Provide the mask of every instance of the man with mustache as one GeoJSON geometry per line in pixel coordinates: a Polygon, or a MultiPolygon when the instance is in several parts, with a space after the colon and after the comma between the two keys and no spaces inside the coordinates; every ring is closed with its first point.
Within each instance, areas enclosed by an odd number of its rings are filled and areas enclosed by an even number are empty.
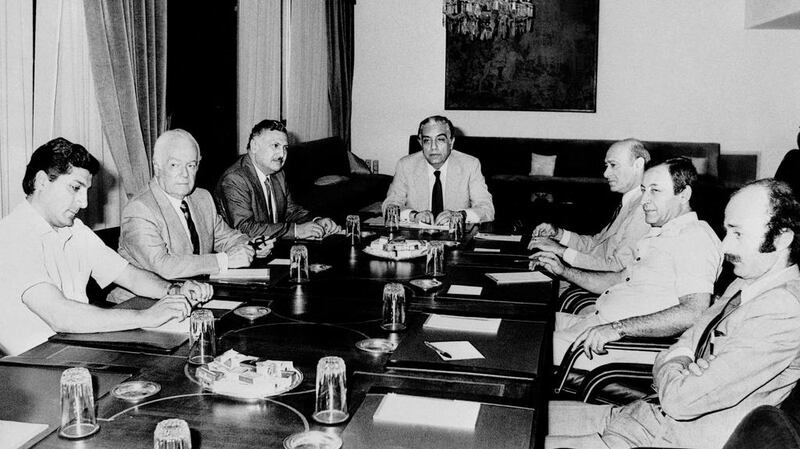
{"type": "Polygon", "coordinates": [[[286,129],[282,122],[274,120],[263,120],[253,127],[247,145],[247,153],[243,155],[230,167],[224,172],[217,185],[215,192],[218,208],[225,219],[231,226],[252,237],[264,235],[268,237],[279,237],[290,239],[321,238],[340,231],[340,227],[330,218],[312,217],[310,212],[294,201],[286,185],[285,173],[282,169],[287,158],[288,138],[286,129]]]}
{"type": "MultiPolygon", "coordinates": [[[[195,181],[201,158],[198,144],[191,134],[181,129],[165,131],[154,144],[153,159],[154,177],[146,188],[127,203],[122,211],[119,253],[133,265],[154,272],[167,279],[183,278],[205,274],[213,274],[232,268],[248,267],[255,256],[266,257],[270,253],[273,241],[269,240],[254,249],[246,235],[228,226],[218,213],[211,195],[207,190],[195,187],[195,181]]],[[[132,296],[119,289],[111,293],[110,301],[118,302],[132,296]]]]}
{"type": "Polygon", "coordinates": [[[206,301],[214,294],[211,286],[197,282],[171,283],[152,273],[133,266],[102,242],[75,214],[87,206],[87,191],[91,187],[93,175],[99,171],[99,162],[82,146],[58,137],[34,150],[22,181],[26,198],[10,214],[0,221],[0,280],[4,292],[0,296],[3,312],[0,316],[0,350],[10,355],[16,355],[44,342],[56,332],[87,333],[157,327],[173,319],[182,320],[189,314],[191,305],[187,300],[206,301]],[[161,299],[146,310],[103,309],[90,304],[86,292],[86,286],[90,275],[102,287],[113,282],[141,296],[161,299]]]}
{"type": "Polygon", "coordinates": [[[652,363],[654,355],[641,352],[624,353],[617,350],[613,355],[605,355],[604,344],[626,336],[668,336],[677,335],[687,329],[709,305],[714,283],[720,271],[722,260],[720,241],[707,223],[699,220],[689,203],[692,193],[692,185],[697,176],[694,166],[687,158],[674,158],[651,166],[645,171],[641,187],[642,193],[641,205],[645,214],[645,220],[651,227],[650,232],[638,242],[633,262],[620,272],[602,272],[582,270],[564,265],[555,253],[541,252],[535,255],[531,267],[541,266],[552,273],[591,292],[599,293],[595,314],[584,316],[557,313],[553,340],[555,364],[559,364],[567,350],[582,343],[587,357],[575,362],[578,369],[590,369],[597,365],[620,361],[652,363]],[[591,361],[593,354],[603,355],[591,361]]]}
{"type": "Polygon", "coordinates": [[[550,425],[545,447],[618,448],[641,447],[690,447],[721,448],[736,426],[747,413],[760,405],[778,405],[789,395],[800,377],[800,272],[797,265],[800,255],[800,207],[789,186],[773,179],[765,179],[748,184],[733,195],[725,210],[725,237],[721,245],[737,276],[724,293],[672,347],[660,353],[653,368],[654,386],[658,396],[658,401],[640,400],[623,407],[591,405],[566,401],[551,402],[549,415],[550,425]]]}
{"type": "Polygon", "coordinates": [[[484,222],[493,221],[495,213],[492,199],[482,174],[479,159],[452,149],[455,142],[454,128],[450,120],[442,116],[431,116],[421,122],[418,129],[418,138],[422,151],[401,158],[397,165],[395,174],[383,205],[384,211],[389,204],[401,207],[400,219],[404,221],[419,222],[438,225],[447,224],[453,212],[461,212],[466,222],[484,222]]]}

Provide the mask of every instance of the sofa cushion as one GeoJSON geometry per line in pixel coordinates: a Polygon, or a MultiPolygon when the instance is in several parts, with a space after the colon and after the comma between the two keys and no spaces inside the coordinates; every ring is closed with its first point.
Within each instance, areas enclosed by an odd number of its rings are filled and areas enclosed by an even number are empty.
{"type": "Polygon", "coordinates": [[[533,176],[537,175],[548,176],[553,176],[557,157],[556,155],[543,155],[536,153],[531,153],[531,168],[529,175],[533,176]]]}
{"type": "Polygon", "coordinates": [[[325,175],[315,180],[314,183],[315,186],[327,186],[342,183],[347,181],[350,179],[346,176],[336,175],[325,175]]]}

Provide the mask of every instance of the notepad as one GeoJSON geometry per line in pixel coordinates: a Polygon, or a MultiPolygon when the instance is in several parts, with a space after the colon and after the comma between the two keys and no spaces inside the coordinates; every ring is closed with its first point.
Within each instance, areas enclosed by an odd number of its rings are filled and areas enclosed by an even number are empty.
{"type": "Polygon", "coordinates": [[[373,421],[380,423],[393,423],[450,428],[461,430],[474,430],[475,428],[481,404],[476,402],[422,397],[388,393],[381,402],[373,416],[373,421]]]}
{"type": "Polygon", "coordinates": [[[245,279],[250,279],[269,280],[269,269],[265,268],[243,268],[241,269],[231,269],[222,271],[216,274],[209,275],[209,280],[245,279]]]}
{"type": "Polygon", "coordinates": [[[445,357],[440,353],[436,352],[442,359],[447,361],[475,359],[484,359],[483,354],[468,341],[442,341],[438,342],[428,342],[450,356],[451,357],[445,357]]]}
{"type": "Polygon", "coordinates": [[[30,423],[11,421],[0,420],[0,448],[17,448],[22,447],[31,440],[46,430],[50,427],[46,424],[30,423]]]}
{"type": "Polygon", "coordinates": [[[483,248],[477,247],[475,249],[474,247],[474,252],[497,253],[499,253],[502,251],[498,248],[483,248]]]}
{"type": "Polygon", "coordinates": [[[476,240],[477,239],[487,240],[491,241],[512,242],[520,242],[522,237],[521,235],[507,235],[484,233],[479,233],[475,235],[476,240]]]}
{"type": "Polygon", "coordinates": [[[208,309],[212,309],[231,310],[237,307],[243,303],[241,301],[219,300],[212,300],[203,304],[202,308],[208,309]]]}
{"type": "Polygon", "coordinates": [[[553,279],[542,273],[535,271],[527,271],[525,272],[512,272],[490,273],[486,273],[485,275],[494,281],[499,285],[505,284],[524,283],[549,282],[553,279]]]}
{"type": "Polygon", "coordinates": [[[281,258],[276,258],[269,262],[267,265],[274,266],[288,266],[290,265],[290,261],[289,259],[281,258]]]}
{"type": "Polygon", "coordinates": [[[445,330],[455,330],[471,332],[490,333],[497,333],[502,319],[480,318],[433,314],[425,321],[423,328],[445,330]]]}
{"type": "Polygon", "coordinates": [[[482,291],[482,287],[478,286],[473,286],[459,285],[455,284],[450,286],[447,292],[448,294],[471,295],[480,295],[482,291]]]}

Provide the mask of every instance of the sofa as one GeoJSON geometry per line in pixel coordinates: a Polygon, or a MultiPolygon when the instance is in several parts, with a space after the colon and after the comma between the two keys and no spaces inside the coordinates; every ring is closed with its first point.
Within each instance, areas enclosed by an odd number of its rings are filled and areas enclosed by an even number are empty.
{"type": "Polygon", "coordinates": [[[330,217],[342,223],[345,216],[377,201],[382,201],[385,197],[392,179],[391,175],[371,174],[365,163],[347,150],[340,136],[289,145],[287,160],[284,166],[288,187],[296,201],[317,215],[330,217]]]}
{"type": "MultiPolygon", "coordinates": [[[[517,222],[532,225],[542,221],[549,221],[579,232],[596,232],[608,221],[619,200],[619,195],[610,192],[603,176],[605,153],[614,140],[592,140],[457,136],[454,148],[478,158],[495,204],[497,221],[517,222]]],[[[691,203],[701,217],[720,230],[724,205],[731,188],[719,179],[720,147],[718,143],[671,142],[653,142],[645,141],[653,159],[663,159],[679,156],[689,157],[701,173],[691,203]]],[[[416,134],[409,137],[409,154],[421,150],[416,134]]]]}

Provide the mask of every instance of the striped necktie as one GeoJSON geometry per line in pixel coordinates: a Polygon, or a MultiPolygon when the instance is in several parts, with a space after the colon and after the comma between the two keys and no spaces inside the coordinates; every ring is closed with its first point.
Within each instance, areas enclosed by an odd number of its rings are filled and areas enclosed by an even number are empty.
{"type": "Polygon", "coordinates": [[[180,208],[183,214],[186,221],[189,232],[190,238],[193,248],[193,254],[200,254],[200,248],[199,237],[192,219],[187,202],[184,199],[181,203],[180,208]]]}

